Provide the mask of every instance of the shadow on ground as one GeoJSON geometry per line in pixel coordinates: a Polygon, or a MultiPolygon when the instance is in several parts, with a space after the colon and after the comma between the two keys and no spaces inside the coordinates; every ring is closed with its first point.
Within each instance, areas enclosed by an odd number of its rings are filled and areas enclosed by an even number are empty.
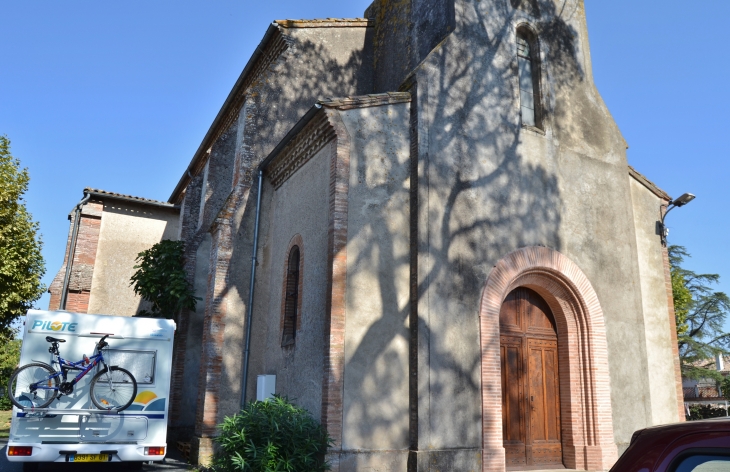
{"type": "MultiPolygon", "coordinates": [[[[177,449],[170,448],[164,461],[160,463],[154,463],[153,465],[145,464],[140,468],[135,468],[127,463],[79,464],[67,463],[47,463],[41,464],[37,471],[42,472],[50,471],[59,472],[92,472],[102,470],[106,472],[120,472],[129,470],[156,471],[188,471],[193,470],[192,466],[188,464],[177,449]]],[[[0,471],[5,472],[23,472],[23,463],[15,462],[9,462],[6,456],[6,449],[7,445],[4,441],[0,441],[0,471]]]]}

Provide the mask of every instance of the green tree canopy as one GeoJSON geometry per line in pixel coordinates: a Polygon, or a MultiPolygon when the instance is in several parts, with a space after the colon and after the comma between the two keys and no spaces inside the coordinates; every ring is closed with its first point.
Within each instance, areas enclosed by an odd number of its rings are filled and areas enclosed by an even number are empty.
{"type": "Polygon", "coordinates": [[[183,308],[194,310],[196,305],[196,298],[190,285],[187,280],[187,275],[184,269],[184,243],[180,241],[163,240],[145,251],[139,253],[136,260],[140,264],[133,266],[137,270],[131,278],[130,285],[133,285],[134,292],[145,300],[152,303],[152,312],[143,310],[135,316],[158,317],[173,317],[183,308]]]}
{"type": "Polygon", "coordinates": [[[4,136],[0,136],[0,333],[8,335],[11,323],[27,312],[47,289],[40,281],[45,272],[45,264],[41,253],[42,243],[40,236],[38,223],[34,222],[26,207],[23,197],[28,188],[30,178],[27,169],[21,169],[19,160],[13,157],[10,151],[10,141],[4,136]]]}
{"type": "Polygon", "coordinates": [[[682,267],[684,260],[691,255],[681,246],[669,246],[669,255],[681,366],[683,377],[695,379],[708,378],[723,379],[713,367],[715,354],[727,354],[730,347],[730,333],[724,333],[724,325],[730,310],[730,299],[725,293],[714,291],[711,286],[718,283],[720,276],[716,274],[698,274],[682,267]]]}

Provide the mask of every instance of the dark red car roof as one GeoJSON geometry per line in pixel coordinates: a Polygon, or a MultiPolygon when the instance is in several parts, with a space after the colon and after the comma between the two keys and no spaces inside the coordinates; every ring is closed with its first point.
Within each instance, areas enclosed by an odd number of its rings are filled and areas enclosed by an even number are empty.
{"type": "Polygon", "coordinates": [[[653,427],[637,431],[632,438],[631,444],[614,466],[610,472],[666,472],[677,457],[683,455],[692,450],[714,450],[730,454],[730,418],[716,418],[714,419],[671,424],[653,427]]]}

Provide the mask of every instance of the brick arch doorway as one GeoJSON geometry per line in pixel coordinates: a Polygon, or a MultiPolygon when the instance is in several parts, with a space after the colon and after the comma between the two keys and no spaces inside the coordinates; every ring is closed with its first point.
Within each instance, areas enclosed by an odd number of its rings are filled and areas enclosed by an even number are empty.
{"type": "Polygon", "coordinates": [[[512,291],[519,287],[529,289],[538,295],[548,307],[554,319],[557,342],[560,421],[560,441],[563,465],[569,469],[594,470],[609,469],[618,457],[613,435],[607,345],[603,314],[596,294],[588,279],[576,264],[559,252],[546,247],[526,247],[509,254],[500,260],[489,275],[482,297],[480,311],[482,407],[483,471],[506,471],[506,457],[503,434],[501,341],[500,314],[504,302],[512,291]]]}
{"type": "Polygon", "coordinates": [[[503,440],[507,467],[542,466],[563,466],[561,432],[558,340],[556,326],[550,307],[540,295],[527,287],[518,287],[509,293],[503,303],[499,314],[503,440]]]}

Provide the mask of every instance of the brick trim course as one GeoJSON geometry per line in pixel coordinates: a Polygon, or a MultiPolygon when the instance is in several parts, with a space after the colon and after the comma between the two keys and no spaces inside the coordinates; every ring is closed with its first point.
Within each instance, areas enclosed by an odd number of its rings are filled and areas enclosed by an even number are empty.
{"type": "Polygon", "coordinates": [[[335,133],[325,114],[319,112],[286,146],[276,157],[267,168],[267,174],[276,190],[331,141],[335,138],[335,133]]]}

